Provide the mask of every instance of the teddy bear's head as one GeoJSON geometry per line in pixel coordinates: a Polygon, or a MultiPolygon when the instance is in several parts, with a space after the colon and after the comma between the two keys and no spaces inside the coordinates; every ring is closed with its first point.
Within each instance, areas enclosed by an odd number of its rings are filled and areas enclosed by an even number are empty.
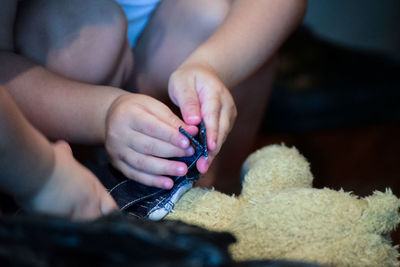
{"type": "Polygon", "coordinates": [[[177,219],[217,231],[228,231],[233,233],[238,241],[229,248],[235,260],[268,259],[284,259],[309,261],[338,266],[398,266],[398,254],[397,247],[393,247],[389,239],[390,233],[399,223],[399,216],[398,212],[400,201],[389,189],[384,193],[375,191],[373,195],[366,198],[360,198],[343,190],[319,189],[312,188],[313,177],[310,171],[308,161],[294,148],[274,145],[266,147],[252,154],[246,161],[243,167],[243,188],[240,196],[229,196],[213,190],[198,188],[194,188],[185,194],[176,205],[174,212],[167,216],[167,219],[177,219]]]}

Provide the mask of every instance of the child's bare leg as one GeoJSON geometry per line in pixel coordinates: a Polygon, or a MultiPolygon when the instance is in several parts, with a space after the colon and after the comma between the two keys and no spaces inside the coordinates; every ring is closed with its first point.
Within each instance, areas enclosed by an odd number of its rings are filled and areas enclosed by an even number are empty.
{"type": "MultiPolygon", "coordinates": [[[[170,74],[183,62],[190,53],[202,43],[208,39],[223,22],[231,7],[231,0],[209,0],[193,1],[177,0],[175,1],[163,1],[155,12],[138,43],[135,49],[136,71],[136,85],[139,92],[147,94],[162,100],[163,102],[172,104],[168,98],[167,85],[170,74]]],[[[274,65],[271,60],[259,71],[240,85],[231,90],[238,109],[238,115],[236,124],[229,137],[206,176],[198,182],[203,186],[217,186],[222,190],[226,188],[231,188],[233,184],[239,185],[239,171],[241,162],[249,152],[263,115],[272,82],[274,70],[274,65]],[[231,186],[225,182],[231,178],[231,186]]]]}
{"type": "Polygon", "coordinates": [[[57,73],[73,80],[96,84],[110,85],[120,87],[127,81],[133,70],[133,56],[126,38],[126,21],[122,10],[113,0],[61,0],[57,1],[35,0],[20,2],[18,8],[16,28],[16,47],[19,53],[57,73]]]}

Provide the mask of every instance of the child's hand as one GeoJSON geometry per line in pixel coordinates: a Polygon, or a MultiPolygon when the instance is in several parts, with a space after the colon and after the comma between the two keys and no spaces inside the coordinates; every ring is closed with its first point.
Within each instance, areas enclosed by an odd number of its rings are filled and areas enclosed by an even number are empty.
{"type": "Polygon", "coordinates": [[[50,177],[40,190],[33,196],[21,203],[23,207],[29,210],[51,214],[67,216],[73,219],[92,219],[102,215],[107,214],[118,208],[115,202],[103,186],[92,173],[73,158],[72,151],[68,144],[62,140],[53,145],[55,158],[53,171],[50,177]]]}
{"type": "Polygon", "coordinates": [[[143,184],[156,187],[168,189],[172,188],[173,184],[173,180],[163,175],[177,176],[186,174],[187,170],[186,164],[182,162],[168,160],[164,158],[188,156],[192,155],[194,151],[188,139],[178,131],[179,126],[183,126],[190,134],[196,134],[198,130],[196,126],[188,126],[180,119],[164,104],[148,96],[137,94],[125,94],[116,99],[111,106],[108,112],[106,125],[107,129],[105,142],[106,148],[111,158],[111,163],[127,177],[143,184]]]}
{"type": "Polygon", "coordinates": [[[172,101],[180,108],[184,121],[190,125],[198,125],[203,118],[207,131],[207,145],[210,153],[208,159],[200,158],[197,164],[197,168],[201,173],[205,173],[209,167],[213,159],[219,151],[234,123],[237,112],[233,97],[214,71],[209,65],[203,64],[196,64],[186,65],[184,64],[175,71],[170,77],[168,89],[169,95],[172,101]]]}

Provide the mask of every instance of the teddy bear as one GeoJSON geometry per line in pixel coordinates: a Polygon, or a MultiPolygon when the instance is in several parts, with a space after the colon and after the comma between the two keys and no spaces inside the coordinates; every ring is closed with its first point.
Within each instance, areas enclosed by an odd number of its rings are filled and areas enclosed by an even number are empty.
{"type": "Polygon", "coordinates": [[[236,261],[273,259],[283,259],[309,262],[332,266],[398,266],[398,247],[391,244],[390,233],[399,224],[399,214],[400,200],[388,189],[384,192],[375,191],[371,196],[363,198],[342,190],[322,189],[312,188],[313,177],[308,161],[294,148],[289,148],[284,145],[270,145],[258,150],[249,156],[242,167],[242,193],[238,196],[224,194],[212,189],[192,188],[182,196],[166,219],[171,220],[179,220],[215,231],[231,232],[238,240],[228,248],[232,257],[236,261]]]}

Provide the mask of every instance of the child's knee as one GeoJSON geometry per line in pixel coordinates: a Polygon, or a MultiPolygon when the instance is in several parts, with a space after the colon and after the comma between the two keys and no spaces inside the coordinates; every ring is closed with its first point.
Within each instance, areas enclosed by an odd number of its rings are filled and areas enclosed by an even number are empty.
{"type": "Polygon", "coordinates": [[[213,34],[224,21],[228,14],[230,10],[231,6],[231,0],[210,0],[188,1],[183,0],[183,2],[181,5],[183,9],[182,11],[188,19],[187,24],[188,26],[193,27],[192,29],[194,33],[199,35],[200,38],[207,38],[213,34]]]}
{"type": "Polygon", "coordinates": [[[127,24],[123,11],[113,0],[89,0],[85,1],[73,0],[48,1],[44,0],[31,0],[22,3],[18,10],[16,28],[16,51],[42,65],[73,79],[94,83],[101,83],[111,76],[118,64],[126,39],[126,30],[127,24]]]}

